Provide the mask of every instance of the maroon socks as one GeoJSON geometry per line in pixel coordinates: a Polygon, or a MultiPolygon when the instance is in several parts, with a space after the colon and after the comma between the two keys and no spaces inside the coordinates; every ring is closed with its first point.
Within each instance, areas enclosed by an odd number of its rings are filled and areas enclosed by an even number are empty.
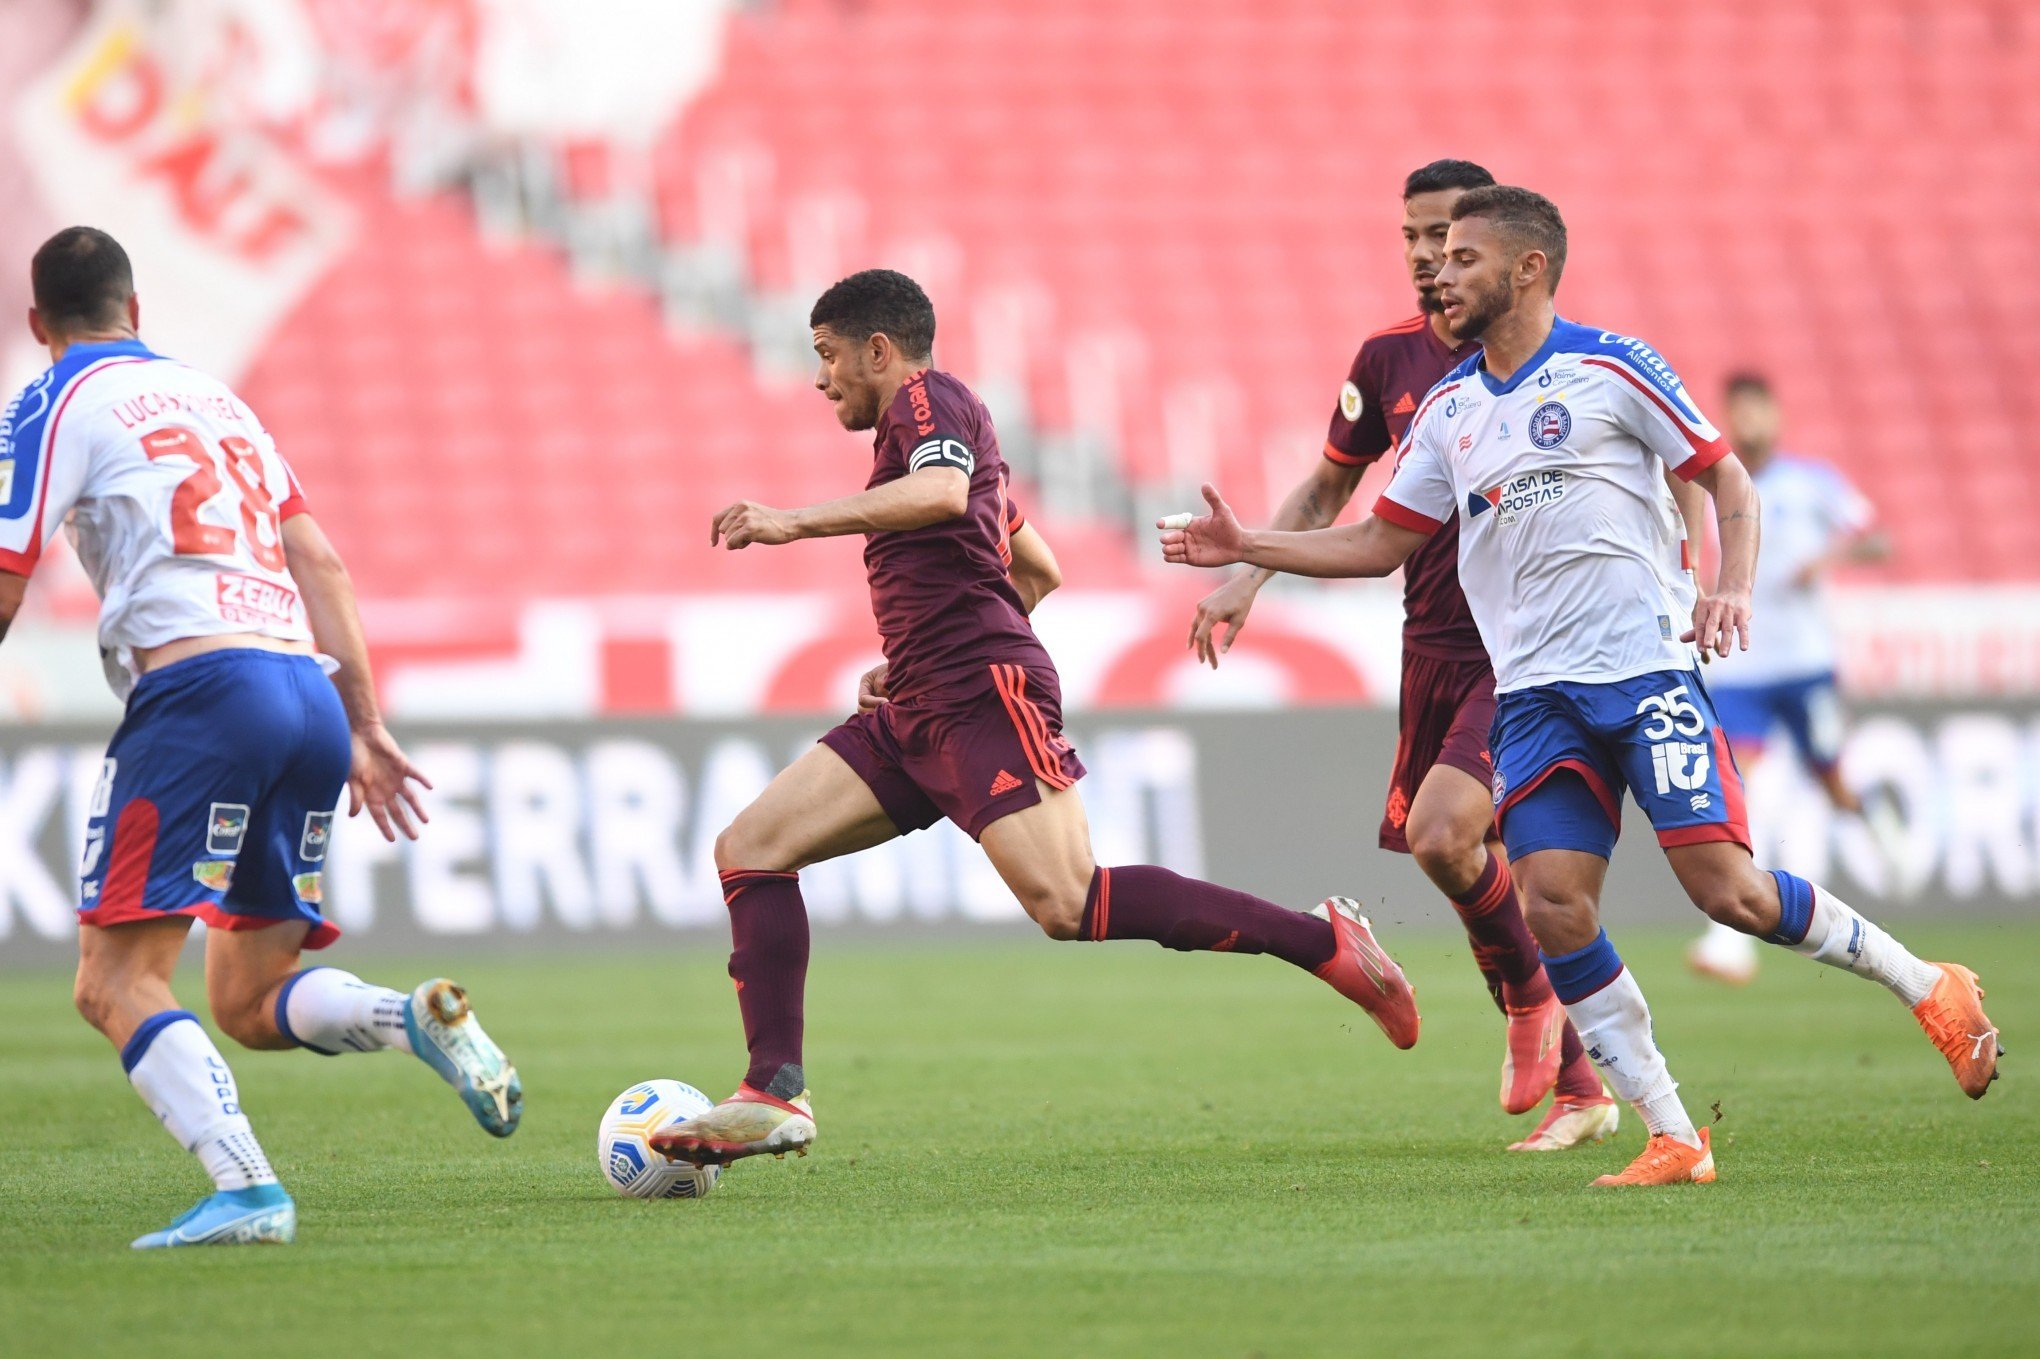
{"type": "MultiPolygon", "coordinates": [[[[1490,852],[1483,871],[1472,887],[1452,900],[1468,936],[1477,965],[1499,1010],[1540,1005],[1553,992],[1543,971],[1539,949],[1525,922],[1506,861],[1490,852]]],[[[1598,1097],[1602,1092],[1600,1078],[1586,1055],[1574,1026],[1568,1020],[1562,1039],[1560,1072],[1555,1089],[1561,1097],[1598,1097]]]]}
{"type": "Polygon", "coordinates": [[[1137,865],[1095,869],[1089,890],[1080,936],[1084,940],[1147,939],[1174,950],[1267,953],[1313,973],[1332,959],[1337,941],[1329,922],[1225,887],[1183,877],[1160,867],[1137,865]]]}
{"type": "Polygon", "coordinates": [[[1479,878],[1467,891],[1452,898],[1470,942],[1478,966],[1498,1007],[1524,1008],[1540,1004],[1552,994],[1548,980],[1544,977],[1539,949],[1523,918],[1507,863],[1498,855],[1489,854],[1479,878]]]}
{"type": "Polygon", "coordinates": [[[750,1058],[744,1084],[784,1099],[792,1099],[805,1089],[802,1059],[805,978],[810,954],[809,923],[795,873],[734,869],[719,874],[729,912],[734,946],[728,969],[736,987],[750,1058]]]}

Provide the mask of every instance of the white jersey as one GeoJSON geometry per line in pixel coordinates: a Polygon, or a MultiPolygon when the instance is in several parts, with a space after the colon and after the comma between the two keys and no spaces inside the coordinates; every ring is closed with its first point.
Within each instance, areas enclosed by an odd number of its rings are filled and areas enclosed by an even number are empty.
{"type": "Polygon", "coordinates": [[[1692,668],[1694,652],[1678,638],[1689,628],[1695,599],[1683,526],[1660,464],[1689,479],[1730,451],[1666,363],[1642,342],[1558,319],[1546,344],[1505,383],[1494,381],[1477,355],[1455,368],[1425,397],[1399,451],[1397,468],[1374,513],[1390,522],[1422,532],[1433,532],[1458,513],[1460,582],[1496,671],[1498,693],[1562,681],[1611,682],[1658,670],[1692,668]]]}
{"type": "Polygon", "coordinates": [[[1832,673],[1836,666],[1836,646],[1827,618],[1824,579],[1804,583],[1798,578],[1807,566],[1829,554],[1840,542],[1869,529],[1875,514],[1868,500],[1835,469],[1816,460],[1774,454],[1753,476],[1762,504],[1762,546],[1753,587],[1753,621],[1762,634],[1747,653],[1732,654],[1717,683],[1723,686],[1756,686],[1808,679],[1832,673]]]}
{"type": "Polygon", "coordinates": [[[73,514],[78,555],[102,600],[98,637],[115,693],[125,698],[134,677],[133,651],[191,637],[246,632],[295,641],[312,640],[299,593],[285,563],[280,524],[306,508],[298,485],[255,415],[223,383],[153,353],[137,340],[71,346],[60,361],[21,392],[0,419],[0,569],[27,576],[67,514],[73,514]]]}

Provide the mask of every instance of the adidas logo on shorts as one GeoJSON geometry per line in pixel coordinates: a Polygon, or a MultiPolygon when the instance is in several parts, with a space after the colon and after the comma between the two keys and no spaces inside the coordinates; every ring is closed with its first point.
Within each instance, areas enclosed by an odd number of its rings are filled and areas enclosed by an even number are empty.
{"type": "Polygon", "coordinates": [[[1022,781],[1011,773],[1002,769],[998,773],[990,785],[988,796],[997,797],[1023,787],[1022,781]]]}

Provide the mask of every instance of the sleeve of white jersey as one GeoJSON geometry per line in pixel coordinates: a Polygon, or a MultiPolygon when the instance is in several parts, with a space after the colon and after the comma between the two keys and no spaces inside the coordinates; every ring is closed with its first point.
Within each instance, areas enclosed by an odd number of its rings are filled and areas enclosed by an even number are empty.
{"type": "Polygon", "coordinates": [[[1615,407],[1626,415],[1625,424],[1640,442],[1683,479],[1689,481],[1732,451],[1726,440],[1699,409],[1675,371],[1650,347],[1634,340],[1586,358],[1583,362],[1607,371],[1615,407]]]}
{"type": "Polygon", "coordinates": [[[1875,507],[1862,492],[1837,469],[1829,468],[1828,473],[1831,483],[1828,505],[1834,532],[1842,537],[1865,533],[1877,521],[1875,507]]]}
{"type": "Polygon", "coordinates": [[[52,432],[52,400],[59,394],[49,373],[17,395],[0,427],[0,570],[24,576],[31,575],[45,546],[83,492],[89,461],[89,447],[78,431],[83,425],[75,419],[52,432]]]}
{"type": "Polygon", "coordinates": [[[1426,535],[1437,531],[1457,512],[1450,472],[1438,450],[1435,432],[1443,423],[1442,418],[1431,415],[1436,403],[1427,398],[1426,406],[1412,424],[1398,453],[1394,474],[1374,506],[1374,515],[1388,522],[1426,535]]]}

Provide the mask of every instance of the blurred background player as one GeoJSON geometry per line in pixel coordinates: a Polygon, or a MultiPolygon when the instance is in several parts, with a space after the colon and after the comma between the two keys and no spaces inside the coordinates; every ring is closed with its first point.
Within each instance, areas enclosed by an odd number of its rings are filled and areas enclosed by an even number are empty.
{"type": "MultiPolygon", "coordinates": [[[[1511,1115],[1529,1111],[1555,1088],[1554,1103],[1538,1127],[1510,1150],[1557,1150],[1609,1136],[1620,1116],[1549,985],[1522,913],[1494,823],[1488,731],[1494,715],[1494,671],[1458,580],[1458,527],[1456,517],[1416,548],[1405,564],[1399,740],[1378,841],[1383,848],[1411,855],[1460,916],[1487,988],[1508,1022],[1499,1101],[1511,1115]]],[[[1273,529],[1312,530],[1333,523],[1354,495],[1365,469],[1401,441],[1426,392],[1478,347],[1478,340],[1454,340],[1441,316],[1436,283],[1453,206],[1463,192],[1495,183],[1489,171],[1468,161],[1438,160],[1409,173],[1403,186],[1405,262],[1421,308],[1416,315],[1366,339],[1341,390],[1320,461],[1276,511],[1273,529]]],[[[1190,644],[1213,667],[1237,639],[1260,590],[1276,573],[1248,566],[1198,604],[1190,644]]]]}
{"type": "MultiPolygon", "coordinates": [[[[1770,384],[1762,374],[1743,372],[1730,376],[1725,387],[1725,432],[1754,480],[1762,502],[1763,540],[1753,591],[1754,616],[1760,620],[1761,642],[1711,670],[1709,688],[1735,756],[1746,772],[1763,756],[1767,743],[1782,729],[1796,755],[1839,812],[1863,818],[1885,860],[1887,884],[1902,871],[1903,824],[1889,794],[1878,793],[1867,802],[1845,783],[1840,769],[1845,731],[1836,673],[1837,648],[1828,616],[1825,580],[1834,566],[1883,562],[1891,555],[1888,537],[1874,527],[1874,508],[1833,465],[1778,449],[1781,413],[1770,384]]],[[[1758,951],[1753,937],[1712,923],[1688,954],[1695,971],[1738,985],[1749,982],[1757,970],[1758,951]]]]}
{"type": "Polygon", "coordinates": [[[1497,669],[1496,811],[1551,982],[1611,1086],[1642,1116],[1651,1137],[1629,1166],[1596,1186],[1661,1186],[1716,1178],[1708,1130],[1694,1126],[1656,1042],[1643,993],[1599,925],[1600,898],[1626,787],[1651,819],[1668,862],[1694,904],[1710,917],[1880,983],[1905,1003],[1971,1099],[1987,1093],[2000,1049],[1974,973],[1959,965],[1924,962],[1826,890],[1784,870],[1759,871],[1751,861],[1739,780],[1688,643],[1721,656],[1749,644],[1750,592],[1758,551],[1758,500],[1750,478],[1661,356],[1640,341],[1558,318],[1553,297],[1566,261],[1566,228],[1555,204],[1526,188],[1499,186],[1469,191],[1457,202],[1437,285],[1452,335],[1483,340],[1483,351],[1456,367],[1423,402],[1374,515],[1356,525],[1306,532],[1244,531],[1212,486],[1203,488],[1212,513],[1161,538],[1166,559],[1195,566],[1242,562],[1315,576],[1386,576],[1453,516],[1462,514],[1460,577],[1497,669]],[[1723,554],[1717,592],[1696,596],[1664,467],[1713,495],[1723,554]]]}
{"type": "Polygon", "coordinates": [[[1273,954],[1321,978],[1368,1011],[1398,1048],[1414,1045],[1420,1029],[1413,991],[1349,899],[1334,898],[1305,914],[1153,866],[1097,867],[1077,782],[1086,771],[1061,731],[1060,680],[1028,617],[1062,578],[1047,544],[1010,509],[1007,470],[986,408],[962,382],[932,366],[936,313],[920,285],[896,271],[866,270],[839,281],[820,296],[808,318],[819,368],[815,381],[846,430],[875,430],[875,464],[864,492],[791,511],[741,501],[718,514],[710,535],[729,549],[863,533],[872,601],[887,664],[866,678],[859,711],[777,776],[719,837],[714,849],[733,928],[731,964],[751,1060],[737,1093],[710,1111],[653,1135],[651,1145],[670,1157],[704,1163],[804,1150],[817,1132],[801,1057],[810,924],[797,877],[802,868],[950,820],[977,841],[1020,904],[1049,937],[1061,940],[1149,939],[1171,949],[1273,954]]]}
{"type": "Polygon", "coordinates": [[[483,1127],[499,1137],[515,1131],[522,1106],[518,1077],[451,981],[434,978],[405,995],[332,968],[299,968],[300,950],[329,946],[340,932],[321,915],[323,865],[342,788],[390,840],[426,819],[411,782],[428,785],[382,725],[349,576],[264,427],[223,383],[150,351],[138,338],[139,308],[127,253],[106,233],[77,226],[55,234],[33,257],[31,330],[53,365],[13,400],[0,439],[0,639],[14,618],[43,548],[67,515],[75,515],[77,552],[103,601],[99,638],[110,682],[128,704],[92,798],[80,884],[77,1008],[115,1046],[136,1093],[214,1180],[215,1192],[136,1248],[292,1241],[296,1215],[242,1109],[232,1072],[192,1013],[179,1007],[169,984],[193,918],[207,921],[206,988],[215,1023],[246,1048],[413,1052],[456,1088],[483,1127]]]}

